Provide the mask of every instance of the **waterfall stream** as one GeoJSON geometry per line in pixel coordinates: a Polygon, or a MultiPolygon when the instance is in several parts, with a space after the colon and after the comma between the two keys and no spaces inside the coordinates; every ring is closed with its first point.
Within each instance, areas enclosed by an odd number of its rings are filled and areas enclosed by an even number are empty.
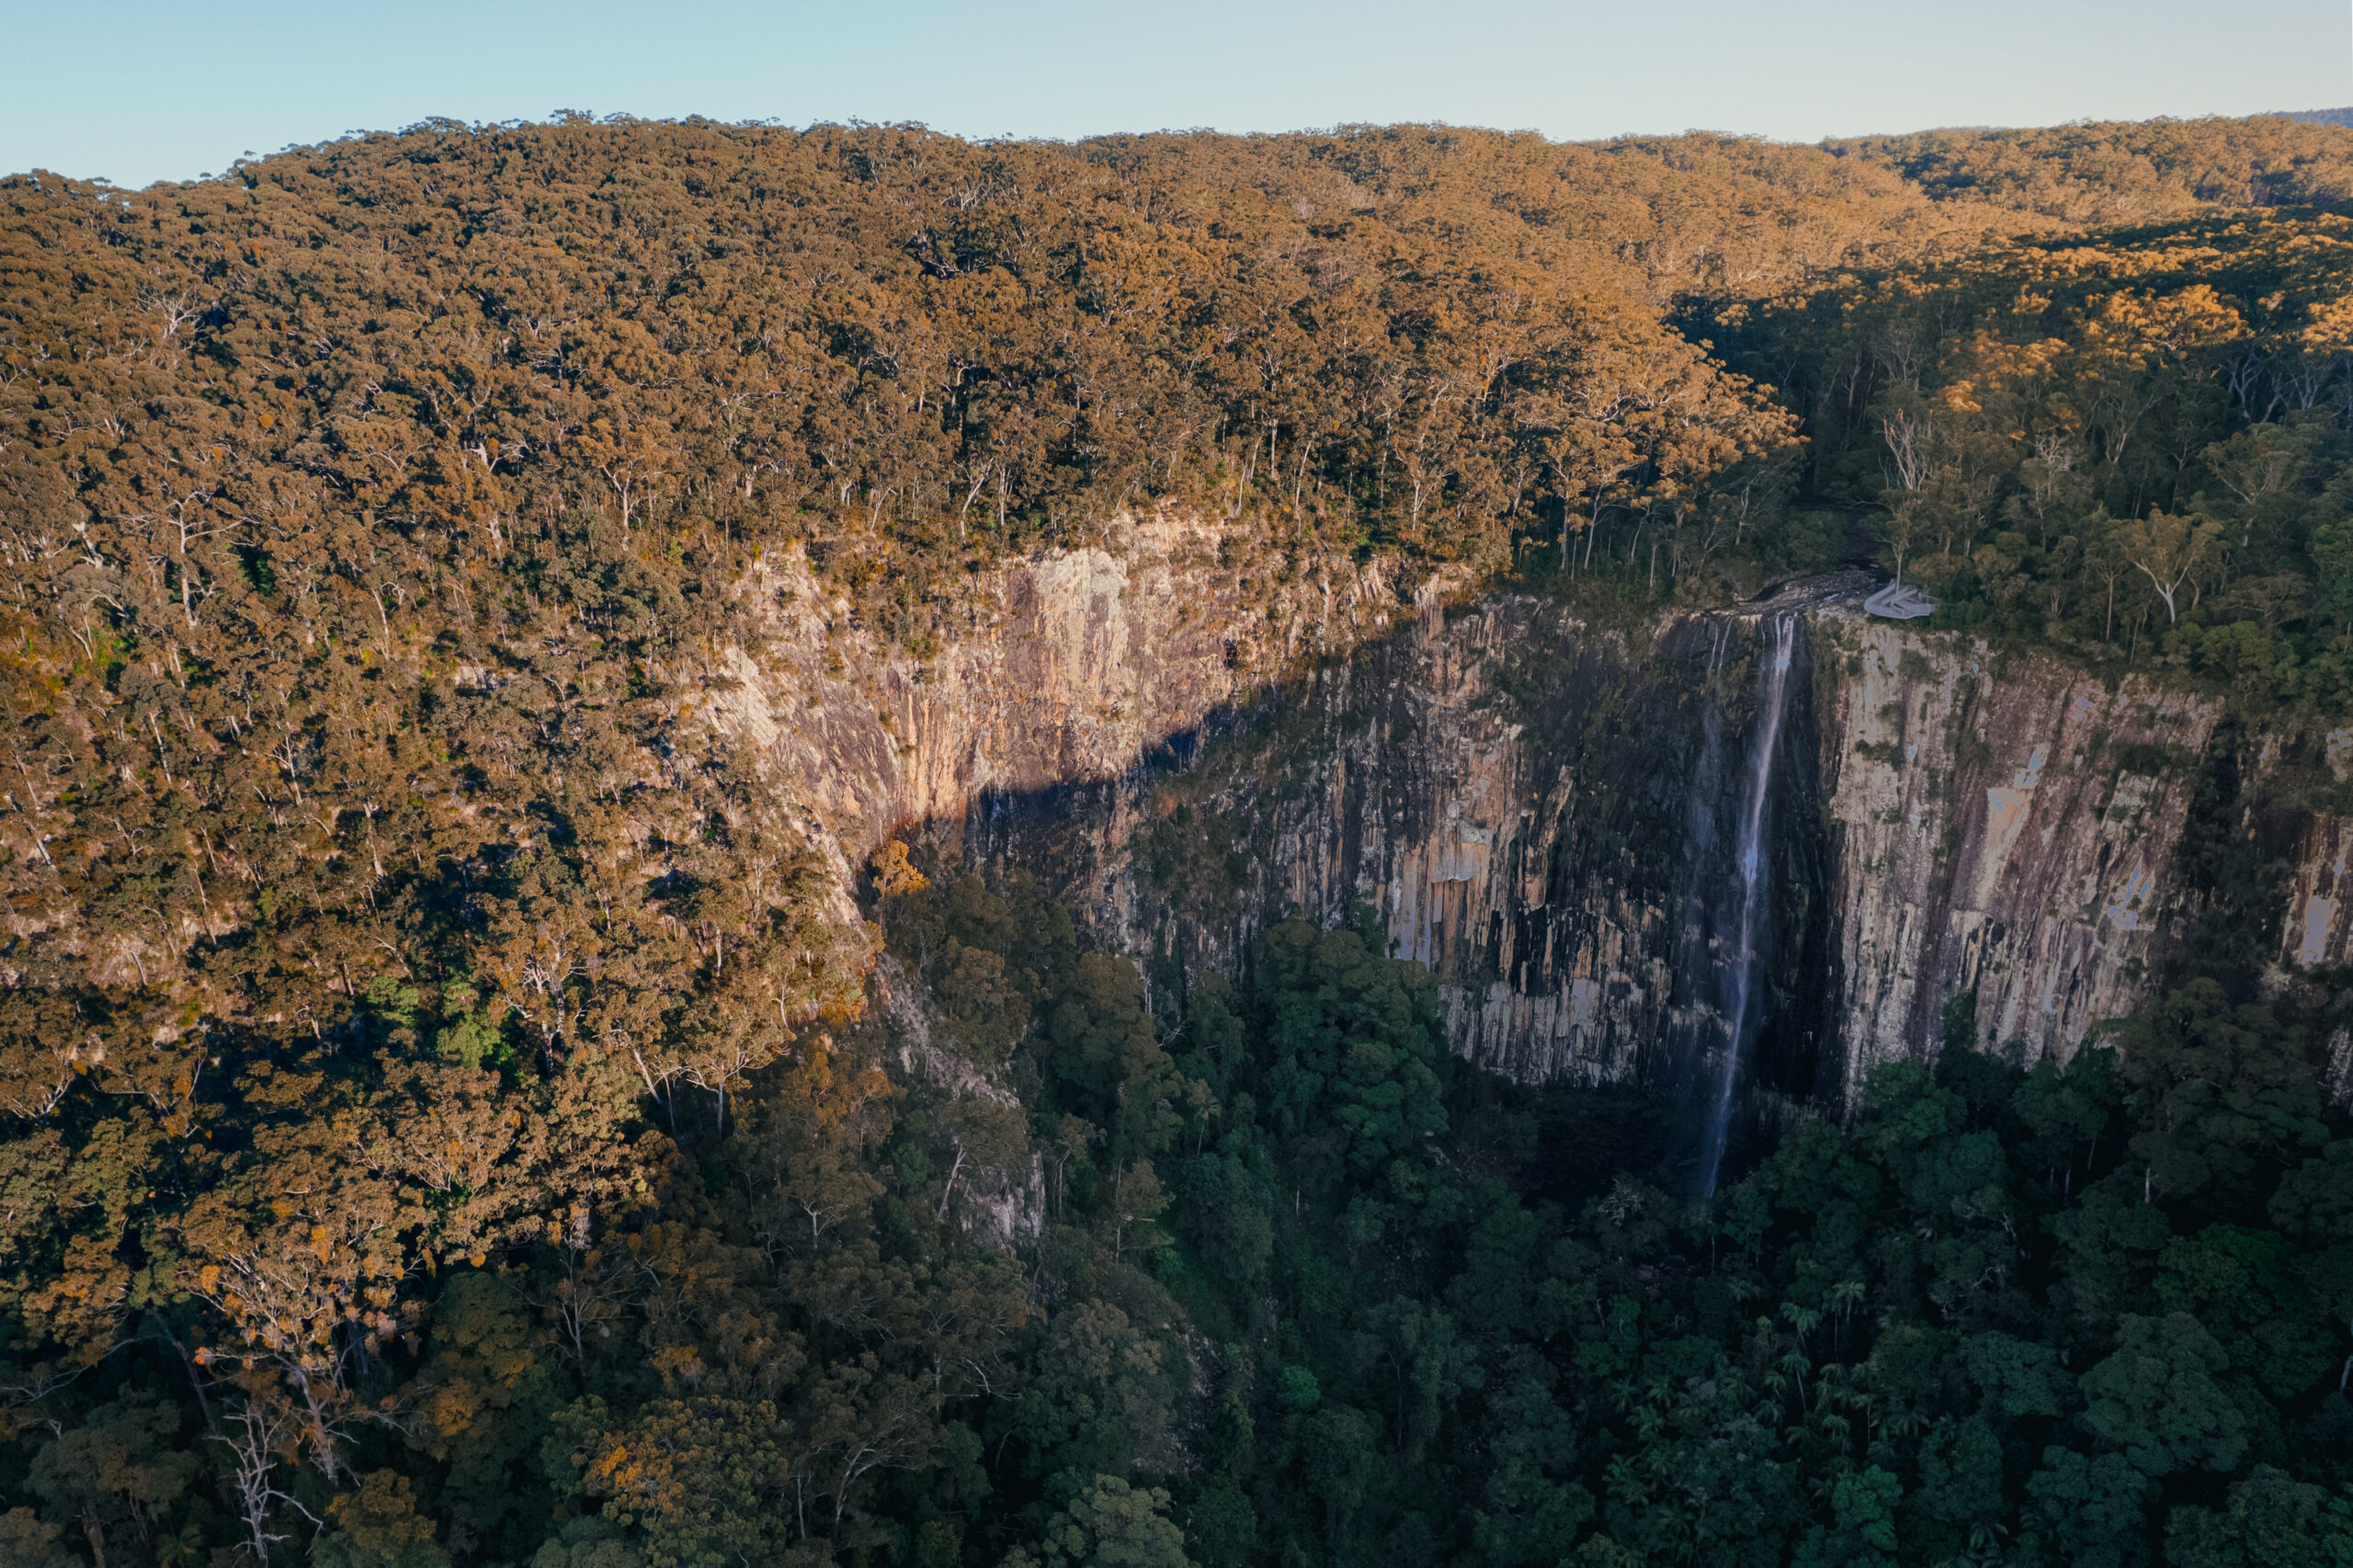
{"type": "Polygon", "coordinates": [[[1796,632],[1796,618],[1778,615],[1773,621],[1771,648],[1761,673],[1758,709],[1736,848],[1740,899],[1736,945],[1720,972],[1725,1040],[1699,1172],[1701,1194],[1712,1197],[1724,1153],[1743,1049],[1750,1033],[1757,929],[1766,903],[1766,846],[1771,783],[1786,701],[1796,632]]]}

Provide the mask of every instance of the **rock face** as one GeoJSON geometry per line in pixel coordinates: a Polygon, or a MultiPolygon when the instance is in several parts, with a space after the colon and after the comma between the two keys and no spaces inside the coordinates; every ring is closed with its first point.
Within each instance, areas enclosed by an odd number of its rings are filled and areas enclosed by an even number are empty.
{"type": "Polygon", "coordinates": [[[2353,821],[2334,815],[2314,817],[2303,840],[2291,889],[2289,911],[2282,936],[2282,957],[2291,963],[2311,967],[2341,967],[2353,962],[2353,821]]]}
{"type": "Polygon", "coordinates": [[[1949,997],[1974,991],[1978,1029],[2002,1040],[2024,1040],[2030,1054],[2071,1051],[2100,1020],[2130,1010],[2177,934],[2182,892],[2176,862],[2199,760],[2214,733],[2212,705],[2128,682],[2114,689],[2047,659],[2017,659],[1999,666],[1965,638],[1920,634],[1841,613],[1817,622],[1817,649],[1838,653],[1822,752],[1838,868],[1832,893],[1841,965],[1840,1008],[1848,1084],[1872,1062],[1914,1051],[1940,1036],[1939,1012],[1949,997]]]}
{"type": "Polygon", "coordinates": [[[828,812],[866,823],[869,839],[902,821],[958,817],[975,798],[1044,791],[1120,776],[1300,658],[1343,652],[1415,614],[1381,562],[1366,567],[1254,544],[1252,532],[1176,517],[1125,520],[1103,547],[1051,554],[989,574],[968,594],[965,622],[926,664],[847,624],[847,606],[827,599],[798,557],[769,570],[748,589],[771,604],[772,641],[745,656],[779,761],[810,781],[828,812]]]}
{"type": "MultiPolygon", "coordinates": [[[[1300,661],[1341,653],[1416,614],[1384,562],[1358,563],[1268,545],[1263,529],[1167,515],[1121,519],[1100,547],[1050,554],[977,576],[964,587],[961,620],[926,661],[854,624],[847,603],[829,595],[798,553],[749,573],[738,590],[762,608],[765,636],[699,670],[702,721],[732,737],[780,811],[798,824],[832,874],[829,918],[855,926],[858,867],[883,837],[928,823],[972,826],[972,845],[1003,844],[1074,800],[1104,812],[1106,843],[1123,842],[1130,828],[1119,812],[1145,758],[1184,752],[1204,723],[1300,661]]],[[[1424,600],[1445,589],[1443,580],[1424,584],[1424,600]]]]}
{"type": "MultiPolygon", "coordinates": [[[[2281,941],[2281,957],[2284,962],[2309,967],[2340,968],[2353,963],[2353,818],[2336,812],[2317,812],[2309,819],[2298,846],[2281,941]]],[[[2320,749],[2330,778],[2340,797],[2353,782],[2353,729],[2338,729],[2322,737],[2320,749]]]]}
{"type": "MultiPolygon", "coordinates": [[[[1874,1062],[1934,1048],[1951,997],[1973,993],[1980,1034],[2063,1052],[2133,1002],[2179,943],[2187,905],[2180,848],[2220,715],[2213,704],[2129,680],[2116,687],[2047,657],[1995,657],[1981,642],[1866,617],[1867,577],[1824,578],[1737,611],[1597,628],[1545,600],[1506,595],[1445,610],[1435,583],[1409,600],[1382,569],[1255,548],[1247,532],[1167,517],[1128,524],[1102,547],[1021,563],[977,585],[965,623],[929,663],[885,653],[790,560],[746,585],[772,606],[770,640],[712,676],[711,722],[742,733],[847,891],[863,855],[890,832],[929,832],[974,861],[1017,855],[1047,864],[1104,937],[1155,956],[1165,985],[1237,962],[1255,929],[1291,910],[1334,924],[1370,905],[1399,953],[1432,966],[1456,1050],[1521,1079],[1636,1083],[1681,1097],[1701,1093],[1734,1036],[1724,977],[1743,949],[1755,956],[1743,1071],[1752,1116],[1790,1101],[1838,1100],[1874,1062]],[[1796,649],[1769,755],[1760,762],[1761,654],[1787,622],[1796,649]],[[1736,920],[1743,811],[1760,811],[1758,919],[1736,920]]],[[[2309,820],[2280,952],[2290,962],[2339,964],[2353,953],[2353,823],[2309,820]]]]}
{"type": "MultiPolygon", "coordinates": [[[[2067,1053],[2105,1018],[2129,1010],[2177,949],[2188,914],[2181,846],[2219,719],[2215,704],[2131,679],[2113,687],[2050,657],[1996,658],[1979,642],[1865,617],[1862,580],[1822,580],[1764,605],[1636,629],[1597,630],[1540,601],[1505,596],[1419,623],[1304,681],[1280,705],[1147,791],[1133,855],[1106,818],[1079,830],[1097,845],[1095,903],[1136,950],[1168,952],[1188,971],[1232,963],[1256,926],[1292,909],[1329,924],[1373,905],[1397,951],[1436,971],[1458,1051],[1521,1079],[1640,1083],[1681,1098],[1700,1092],[1731,1033],[1722,981],[1737,938],[1725,890],[1739,877],[1735,825],[1758,724],[1759,656],[1777,619],[1799,622],[1802,689],[1790,696],[1767,808],[1769,918],[1756,935],[1762,985],[1745,1067],[1754,1108],[1843,1096],[1875,1062],[1936,1049],[1950,999],[1973,994],[1978,1037],[2067,1053]]],[[[2316,818],[2307,837],[2282,958],[2334,963],[2353,946],[2352,827],[2316,818]]]]}
{"type": "Polygon", "coordinates": [[[1508,597],[1422,622],[1310,681],[1277,718],[1237,735],[1151,797],[1155,820],[1138,843],[1133,943],[1171,956],[1187,973],[1233,962],[1256,924],[1290,910],[1334,924],[1370,905],[1399,954],[1428,963],[1438,981],[1453,1046],[1466,1055],[1526,1081],[1629,1082],[1687,1108],[1716,1103],[1735,1020],[1747,1020],[1746,1119],[1771,1119],[1786,1102],[1813,1100],[1835,1064],[1834,967],[1818,778],[1813,669],[1801,595],[1741,616],[1677,619],[1657,627],[1597,630],[1541,601],[1508,597]],[[1757,907],[1745,907],[1744,851],[1759,850],[1757,907]],[[1778,644],[1793,656],[1784,677],[1771,679],[1768,654],[1778,644]],[[1741,951],[1754,951],[1750,986],[1733,984],[1741,951]],[[1183,851],[1207,842],[1210,866],[1183,851]]]}

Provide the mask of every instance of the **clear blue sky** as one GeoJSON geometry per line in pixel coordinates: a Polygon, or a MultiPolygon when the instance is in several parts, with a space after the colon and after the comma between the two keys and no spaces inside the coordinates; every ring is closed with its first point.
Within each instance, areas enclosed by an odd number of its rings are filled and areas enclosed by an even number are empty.
{"type": "Polygon", "coordinates": [[[1708,127],[1795,140],[1958,124],[2046,124],[2073,119],[2232,114],[2353,104],[2347,0],[1953,0],[1934,6],[1909,0],[1462,0],[1450,4],[1250,2],[807,5],[795,0],[347,2],[344,0],[7,0],[0,8],[0,172],[40,167],[134,186],[222,169],[240,154],[442,116],[469,120],[543,118],[556,109],[780,121],[917,119],[955,134],[1074,137],[1109,131],[1207,126],[1228,131],[1279,131],[1353,121],[1434,120],[1540,131],[1559,139],[1708,127]]]}

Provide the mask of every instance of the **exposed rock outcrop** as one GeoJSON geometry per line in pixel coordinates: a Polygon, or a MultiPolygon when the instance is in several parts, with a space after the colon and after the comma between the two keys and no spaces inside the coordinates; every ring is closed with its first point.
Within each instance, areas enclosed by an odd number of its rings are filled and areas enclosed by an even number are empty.
{"type": "MultiPolygon", "coordinates": [[[[2313,814],[2299,843],[2281,942],[2282,961],[2304,967],[2341,968],[2353,963],[2353,818],[2333,812],[2313,814]]],[[[2339,795],[2353,782],[2353,728],[2333,730],[2321,738],[2320,751],[2339,795]]]]}
{"type": "MultiPolygon", "coordinates": [[[[799,552],[751,573],[740,591],[766,607],[767,638],[706,674],[711,722],[735,733],[763,763],[764,781],[798,812],[814,846],[829,859],[845,901],[836,915],[856,918],[847,895],[864,854],[902,824],[987,816],[1013,802],[1119,779],[1302,660],[1345,652],[1415,613],[1387,561],[1359,562],[1272,546],[1262,529],[1160,513],[1118,522],[1103,545],[1016,562],[975,577],[963,590],[961,621],[926,661],[854,624],[847,602],[828,594],[799,552]]],[[[1446,584],[1424,583],[1424,602],[1446,584]]]]}
{"type": "Polygon", "coordinates": [[[2307,967],[2342,967],[2353,962],[2353,822],[2338,815],[2314,816],[2302,844],[2282,935],[2282,957],[2288,962],[2307,967]]]}
{"type": "Polygon", "coordinates": [[[2178,936],[2182,887],[2176,862],[2198,760],[2213,735],[2215,706],[2129,680],[2114,687],[2043,657],[1992,661],[1984,646],[1960,635],[1918,634],[1836,611],[1816,622],[1818,656],[1839,655],[1822,734],[1830,823],[1838,841],[1832,898],[1841,959],[1841,1026],[1849,1083],[1872,1062],[1914,1051],[1940,1036],[1939,1011],[1950,996],[1974,992],[1979,1030],[2040,1052],[2072,1050],[2100,1020],[2130,1010],[2178,936]]]}
{"type": "Polygon", "coordinates": [[[977,1067],[951,1034],[919,981],[886,954],[879,961],[872,982],[904,1082],[921,1085],[936,1102],[931,1118],[949,1165],[940,1217],[953,1216],[964,1233],[989,1245],[1016,1248],[1036,1242],[1047,1222],[1044,1163],[1026,1137],[1026,1115],[1017,1094],[995,1075],[977,1067]]]}
{"type": "MultiPolygon", "coordinates": [[[[747,738],[835,868],[846,909],[857,863],[886,833],[926,822],[972,857],[1041,856],[1106,936],[1176,960],[1178,973],[1234,963],[1255,928],[1291,908],[1332,923],[1370,903],[1399,953],[1432,965],[1460,1051],[1526,1080],[1636,1081],[1682,1093],[1722,1021],[1712,977],[1728,938],[1711,891],[1731,873],[1728,809],[1751,733],[1760,630],[1778,616],[1802,622],[1803,687],[1792,695],[1771,807],[1771,915],[1758,941],[1765,986],[1751,1075],[1764,1097],[1838,1097],[1874,1062],[1933,1047],[1949,998],[1972,992],[1984,1032],[2063,1052],[2135,1001],[2180,941],[2186,902],[2179,846],[2220,710],[2214,702],[1864,616],[1862,574],[1813,581],[1739,610],[1596,628],[1547,600],[1509,594],[1448,610],[1438,582],[1407,597],[1384,567],[1267,550],[1252,531],[1165,515],[1123,524],[1103,546],[1017,564],[974,585],[965,622],[928,662],[882,649],[796,559],[775,563],[746,585],[772,607],[770,640],[717,673],[713,719],[747,738]]],[[[2309,821],[2280,953],[2290,962],[2340,964],[2353,952],[2353,824],[2309,821]]]]}
{"type": "MultiPolygon", "coordinates": [[[[2049,656],[1996,656],[1977,639],[1902,627],[1860,614],[1864,581],[1833,578],[1734,612],[1673,618],[1654,628],[1595,629],[1541,600],[1506,595],[1424,621],[1301,682],[1271,710],[1152,790],[1138,854],[1124,852],[1136,830],[1102,813],[1077,832],[1097,846],[1090,884],[1097,915],[1139,950],[1168,950],[1194,968],[1232,963],[1255,926],[1292,907],[1329,924],[1370,903],[1399,953],[1432,965],[1458,1051],[1526,1080],[1639,1081],[1685,1093],[1697,1071],[1688,1042],[1722,1031],[1711,977],[1727,936],[1708,901],[1733,870],[1727,822],[1748,739],[1760,629],[1777,615],[1803,618],[1812,677],[1781,743],[1799,751],[1776,785],[1768,1013],[1755,1044],[1756,1085],[1772,1096],[1839,1096],[1877,1062],[1934,1049],[1951,997],[1973,993],[1981,1035],[2062,1053],[2133,1004],[2177,950],[2188,915],[2181,842],[2220,713],[2216,703],[2134,678],[2112,684],[2049,656]],[[1217,840],[1223,871],[1186,849],[1217,840]]],[[[2353,886],[2339,890],[2353,830],[2313,819],[2282,948],[2288,960],[2336,963],[2353,942],[2353,886]]]]}

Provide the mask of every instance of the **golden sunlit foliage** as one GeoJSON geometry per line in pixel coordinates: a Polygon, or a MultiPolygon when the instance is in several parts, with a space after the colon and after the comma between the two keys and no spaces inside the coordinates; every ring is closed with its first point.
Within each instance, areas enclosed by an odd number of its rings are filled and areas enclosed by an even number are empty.
{"type": "Polygon", "coordinates": [[[1806,416],[1808,496],[1860,514],[1890,546],[1892,561],[1945,601],[1939,624],[1969,625],[2211,681],[2258,705],[2288,700],[2338,713],[2353,701],[2353,563],[2345,520],[2353,459],[2345,421],[2353,398],[2353,351],[2343,304],[2353,287],[2353,219],[2331,211],[2217,217],[2085,237],[2038,238],[1984,248],[1947,262],[1846,279],[1774,301],[1724,308],[1714,322],[1735,362],[1776,365],[1790,405],[1806,416]]]}
{"type": "MultiPolygon", "coordinates": [[[[1395,1522],[1395,1561],[1619,1562],[1550,1426],[1554,1381],[1631,1377],[1630,1321],[1600,1297],[1656,1283],[1561,1234],[1542,1271],[1518,1198],[1438,1142],[1472,1106],[1443,1050],[1427,976],[1343,932],[1272,932],[1259,994],[1202,1003],[1178,1054],[1127,958],[1086,950],[1054,897],[1017,869],[987,881],[888,843],[870,865],[891,941],[853,915],[745,743],[709,715],[747,637],[756,566],[801,551],[861,626],[923,658],[955,632],[981,573],[1157,507],[1211,513],[1301,557],[1381,556],[1407,587],[1439,569],[1660,604],[1721,602],[1881,538],[1961,623],[2231,685],[2250,701],[2341,704],[2353,676],[2347,221],[2281,205],[2343,199],[2353,133],[2275,121],[1934,135],[1798,148],[1711,134],[1577,146],[1434,126],[972,144],[906,126],[779,128],[562,118],[548,125],[425,125],[244,162],[221,179],[129,192],[38,172],[0,186],[0,1555],[38,1562],[665,1568],[688,1563],[1271,1561],[1245,1494],[1313,1498],[1283,1517],[1283,1551],[1367,1553],[1380,1466],[1459,1503],[1454,1545],[1395,1522]],[[971,1081],[919,1083],[876,1007],[890,983],[920,994],[971,1081]],[[1338,1260],[1394,1264],[1395,1301],[1278,1329],[1279,1301],[1337,1303],[1338,1260]],[[1442,1434],[1482,1385],[1516,1401],[1488,1459],[1457,1460],[1442,1434]],[[1546,1359],[1591,1330],[1597,1357],[1546,1359]]],[[[1772,1540],[1836,1543],[1779,1460],[1772,1540]]],[[[1814,1319],[1753,1343],[1806,1366],[1829,1332],[1814,1319]]],[[[1637,1197],[1578,1233],[1614,1247],[1643,1224],[1637,1197]]]]}

